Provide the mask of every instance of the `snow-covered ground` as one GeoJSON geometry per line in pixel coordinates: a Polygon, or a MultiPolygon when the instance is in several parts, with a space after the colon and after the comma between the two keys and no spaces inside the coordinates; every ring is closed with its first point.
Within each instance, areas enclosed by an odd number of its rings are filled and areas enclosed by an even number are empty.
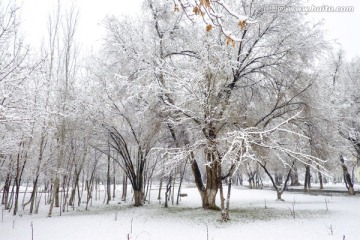
{"type": "Polygon", "coordinates": [[[170,205],[166,210],[156,199],[157,189],[152,190],[152,202],[141,207],[133,207],[130,202],[119,204],[117,200],[108,205],[103,205],[103,199],[94,202],[90,210],[86,211],[82,208],[75,211],[70,210],[59,216],[59,210],[54,208],[54,216],[50,218],[46,217],[48,206],[43,206],[39,214],[31,216],[25,213],[20,216],[13,217],[10,213],[4,211],[3,220],[0,224],[0,240],[32,240],[31,225],[33,225],[33,240],[97,240],[102,239],[111,240],[132,239],[175,240],[179,239],[196,240],[206,239],[223,240],[271,239],[278,240],[340,240],[344,239],[349,240],[360,239],[360,198],[356,196],[339,195],[329,196],[284,192],[283,197],[286,201],[275,201],[276,193],[270,190],[252,190],[242,187],[233,187],[231,202],[231,221],[225,223],[220,221],[220,211],[202,210],[198,192],[193,186],[183,188],[183,193],[187,193],[188,197],[183,197],[179,206],[170,205]],[[291,214],[294,202],[295,218],[291,214]]]}

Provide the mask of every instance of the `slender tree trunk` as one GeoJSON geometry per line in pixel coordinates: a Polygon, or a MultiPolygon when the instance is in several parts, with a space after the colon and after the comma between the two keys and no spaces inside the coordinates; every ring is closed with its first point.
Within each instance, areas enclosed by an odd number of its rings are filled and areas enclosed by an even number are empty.
{"type": "Polygon", "coordinates": [[[161,177],[160,180],[158,192],[158,194],[157,201],[158,199],[160,204],[161,202],[161,193],[163,182],[163,177],[161,177]]]}
{"type": "Polygon", "coordinates": [[[194,155],[191,151],[190,155],[191,157],[191,167],[195,181],[195,183],[200,194],[200,195],[202,202],[202,207],[205,208],[206,208],[205,198],[205,186],[203,185],[202,176],[199,168],[197,162],[194,157],[194,155]]]}
{"type": "MultiPolygon", "coordinates": [[[[38,200],[35,204],[35,208],[34,213],[37,214],[38,214],[39,206],[40,206],[41,198],[43,193],[40,193],[40,197],[39,195],[38,200]]],[[[37,197],[37,193],[36,195],[35,199],[37,197]]]]}
{"type": "Polygon", "coordinates": [[[225,207],[222,203],[222,219],[223,221],[227,221],[230,220],[229,213],[231,191],[232,181],[232,177],[230,177],[232,176],[228,177],[228,182],[227,180],[228,184],[227,183],[228,187],[227,192],[226,204],[225,207]]]}
{"type": "Polygon", "coordinates": [[[165,205],[164,205],[166,209],[168,206],[169,194],[171,191],[172,185],[171,187],[172,179],[172,175],[170,175],[168,182],[166,186],[165,195],[165,205]]]}
{"type": "Polygon", "coordinates": [[[110,169],[110,155],[108,155],[108,161],[107,176],[107,199],[106,204],[110,204],[109,203],[111,199],[111,184],[110,169]]]}
{"type": "Polygon", "coordinates": [[[122,194],[122,198],[121,196],[122,201],[126,202],[127,192],[127,177],[125,173],[124,174],[123,179],[122,194]]]}
{"type": "Polygon", "coordinates": [[[116,171],[115,164],[115,160],[113,160],[113,180],[112,178],[113,182],[113,189],[112,196],[113,200],[115,199],[116,191],[116,171]]]}
{"type": "MultiPolygon", "coordinates": [[[[15,179],[16,188],[15,199],[15,203],[13,215],[16,215],[18,210],[18,208],[19,202],[18,204],[19,199],[19,195],[21,182],[23,171],[24,171],[27,160],[27,151],[23,156],[19,152],[17,159],[17,167],[15,179]],[[22,164],[20,164],[20,160],[23,158],[24,159],[22,164]]],[[[24,149],[24,140],[22,144],[22,145],[24,149]]]]}
{"type": "Polygon", "coordinates": [[[318,173],[319,183],[320,184],[319,189],[323,189],[323,179],[322,174],[319,168],[319,166],[317,166],[318,173]]]}
{"type": "Polygon", "coordinates": [[[60,181],[59,177],[56,177],[54,184],[54,188],[55,190],[54,192],[55,196],[54,194],[55,203],[55,207],[59,207],[60,205],[60,200],[59,202],[60,198],[59,194],[60,192],[60,181]]]}
{"type": "Polygon", "coordinates": [[[29,213],[32,214],[34,210],[35,203],[37,190],[38,180],[38,175],[37,175],[33,183],[33,190],[31,194],[30,201],[30,208],[29,213]]]}
{"type": "Polygon", "coordinates": [[[178,206],[180,197],[182,184],[184,177],[186,168],[187,162],[185,162],[183,170],[181,173],[180,177],[178,190],[177,194],[177,198],[176,203],[178,206]]]}
{"type": "Polygon", "coordinates": [[[49,218],[50,216],[51,218],[54,205],[56,206],[54,207],[59,207],[59,193],[60,181],[57,175],[52,185],[52,188],[53,190],[50,189],[51,193],[50,198],[50,205],[48,215],[49,218]]]}
{"type": "Polygon", "coordinates": [[[18,208],[19,190],[20,192],[20,182],[19,180],[15,178],[15,187],[16,185],[15,192],[15,197],[14,208],[13,215],[15,216],[17,214],[18,208]]]}
{"type": "Polygon", "coordinates": [[[75,204],[75,200],[76,190],[79,186],[79,179],[81,171],[81,169],[79,170],[78,171],[76,166],[75,165],[74,176],[74,180],[70,195],[69,201],[69,205],[72,206],[76,205],[75,204]]]}
{"type": "Polygon", "coordinates": [[[5,207],[5,210],[7,210],[7,207],[10,193],[11,183],[12,179],[11,181],[11,175],[9,172],[6,177],[4,186],[3,188],[2,203],[5,207]]]}
{"type": "Polygon", "coordinates": [[[78,183],[77,181],[77,185],[76,189],[77,187],[78,199],[78,206],[82,205],[81,204],[82,195],[82,191],[80,191],[79,181],[78,183]]]}
{"type": "Polygon", "coordinates": [[[172,185],[171,200],[173,206],[174,204],[175,199],[174,201],[175,195],[175,176],[172,181],[172,185]]]}
{"type": "Polygon", "coordinates": [[[309,192],[310,190],[311,182],[310,184],[311,179],[310,172],[310,165],[305,165],[305,176],[304,187],[304,191],[305,191],[309,192]]]}
{"type": "Polygon", "coordinates": [[[345,163],[344,159],[342,155],[340,155],[341,166],[342,166],[344,178],[346,186],[347,186],[348,192],[351,195],[355,195],[355,192],[353,184],[351,180],[351,176],[345,163]]]}
{"type": "Polygon", "coordinates": [[[5,209],[8,209],[9,211],[10,212],[12,208],[13,204],[14,195],[15,189],[16,181],[14,180],[12,185],[10,194],[6,207],[5,205],[5,209]]]}

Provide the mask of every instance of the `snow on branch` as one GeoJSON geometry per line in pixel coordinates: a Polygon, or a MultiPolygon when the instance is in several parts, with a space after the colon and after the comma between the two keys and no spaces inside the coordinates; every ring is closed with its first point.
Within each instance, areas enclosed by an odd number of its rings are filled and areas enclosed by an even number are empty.
{"type": "Polygon", "coordinates": [[[296,132],[285,128],[286,124],[300,114],[300,111],[298,113],[282,122],[271,129],[265,130],[253,128],[246,128],[231,132],[219,140],[228,146],[227,150],[223,156],[222,161],[230,162],[228,173],[225,177],[232,175],[243,161],[254,161],[258,162],[259,158],[257,150],[258,148],[266,150],[269,154],[271,152],[286,166],[291,166],[284,158],[284,156],[288,156],[291,160],[296,160],[306,165],[312,165],[322,172],[326,174],[327,171],[324,165],[327,161],[303,152],[297,149],[292,149],[292,145],[287,142],[287,139],[303,138],[308,140],[308,137],[296,132]],[[285,137],[279,137],[279,133],[288,135],[285,137]]]}

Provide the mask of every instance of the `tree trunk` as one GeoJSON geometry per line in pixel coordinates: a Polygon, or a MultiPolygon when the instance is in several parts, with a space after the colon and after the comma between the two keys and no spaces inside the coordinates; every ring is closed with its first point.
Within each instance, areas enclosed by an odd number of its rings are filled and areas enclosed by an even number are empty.
{"type": "Polygon", "coordinates": [[[228,189],[227,193],[226,204],[225,208],[222,208],[222,219],[223,221],[227,221],[230,220],[229,215],[229,207],[230,203],[231,189],[232,181],[232,177],[228,177],[228,189]]]}
{"type": "Polygon", "coordinates": [[[305,165],[305,174],[304,187],[304,191],[305,191],[309,192],[310,190],[311,185],[310,180],[311,182],[310,169],[310,165],[305,165]]]}
{"type": "Polygon", "coordinates": [[[82,205],[81,204],[82,195],[82,191],[80,191],[79,181],[78,183],[77,181],[77,185],[76,189],[77,187],[78,201],[78,206],[82,205]]]}
{"type": "Polygon", "coordinates": [[[73,186],[71,190],[69,201],[69,205],[74,207],[75,203],[76,188],[79,187],[79,178],[81,170],[81,168],[78,172],[76,165],[75,167],[74,174],[75,178],[73,184],[73,186]]]}
{"type": "Polygon", "coordinates": [[[340,155],[341,166],[342,166],[344,178],[346,186],[347,186],[348,192],[351,195],[355,195],[354,187],[352,182],[351,180],[351,176],[348,170],[346,165],[345,164],[344,159],[342,155],[340,155]]]}
{"type": "Polygon", "coordinates": [[[11,185],[11,175],[9,172],[6,177],[5,184],[3,188],[3,192],[2,199],[1,203],[5,206],[5,210],[7,210],[7,208],[9,197],[11,185]]]}
{"type": "MultiPolygon", "coordinates": [[[[51,217],[52,215],[52,213],[54,205],[54,198],[55,194],[52,192],[55,192],[51,189],[49,190],[50,192],[50,197],[49,195],[50,203],[48,215],[48,217],[51,217]]],[[[53,186],[50,188],[55,188],[53,185],[55,184],[50,185],[53,186]]]]}
{"type": "Polygon", "coordinates": [[[294,165],[293,170],[290,176],[291,180],[290,186],[291,185],[292,186],[298,186],[300,185],[299,178],[297,170],[297,167],[295,166],[294,165]]]}
{"type": "Polygon", "coordinates": [[[37,175],[33,183],[33,190],[31,194],[30,201],[30,208],[29,213],[32,214],[34,209],[36,195],[38,182],[38,175],[37,175]]]}
{"type": "Polygon", "coordinates": [[[124,174],[123,179],[122,194],[121,200],[125,202],[126,202],[127,194],[127,178],[126,174],[124,174]]]}
{"type": "Polygon", "coordinates": [[[13,205],[13,201],[15,189],[15,180],[14,180],[12,185],[10,195],[8,199],[7,206],[6,204],[5,209],[9,210],[10,213],[10,209],[11,211],[13,205]]]}
{"type": "Polygon", "coordinates": [[[207,209],[218,210],[220,209],[218,208],[220,207],[216,206],[216,197],[218,189],[216,188],[206,188],[205,193],[204,191],[204,196],[202,200],[203,208],[207,209]]]}
{"type": "Polygon", "coordinates": [[[143,204],[144,193],[143,193],[142,189],[140,190],[135,190],[134,188],[134,199],[135,203],[134,206],[142,206],[143,204]]]}
{"type": "Polygon", "coordinates": [[[113,160],[113,180],[112,178],[113,182],[113,189],[112,198],[115,199],[116,193],[116,171],[115,164],[115,160],[113,160]]]}
{"type": "Polygon", "coordinates": [[[274,180],[274,179],[266,167],[266,163],[262,164],[261,162],[258,162],[260,166],[264,169],[265,173],[267,174],[271,181],[275,190],[276,190],[277,194],[277,200],[281,200],[283,201],[282,197],[281,199],[282,194],[286,189],[288,181],[289,181],[292,170],[293,165],[294,167],[295,161],[293,161],[292,166],[290,168],[288,173],[287,174],[283,187],[280,189],[276,184],[276,180],[274,180]]]}
{"type": "Polygon", "coordinates": [[[202,207],[205,208],[205,186],[203,185],[202,176],[196,160],[194,156],[193,152],[190,153],[191,166],[192,172],[194,177],[195,183],[201,197],[202,201],[202,207]]]}
{"type": "Polygon", "coordinates": [[[55,178],[54,187],[54,195],[55,203],[55,207],[59,207],[60,205],[59,199],[60,185],[60,181],[59,177],[57,177],[55,178]]]}
{"type": "Polygon", "coordinates": [[[108,155],[108,160],[107,175],[107,199],[106,204],[110,204],[109,203],[111,199],[111,184],[110,169],[110,155],[108,155]]]}
{"type": "Polygon", "coordinates": [[[319,166],[317,166],[318,173],[319,183],[320,184],[319,189],[323,189],[323,179],[322,174],[319,168],[319,166]]]}
{"type": "Polygon", "coordinates": [[[15,201],[13,215],[15,216],[17,214],[18,208],[19,190],[20,192],[20,182],[16,177],[15,180],[15,186],[16,184],[15,193],[15,201]]]}
{"type": "Polygon", "coordinates": [[[185,162],[184,167],[181,173],[180,174],[179,187],[178,185],[177,198],[176,203],[178,206],[180,197],[182,184],[183,181],[186,168],[187,162],[185,162]]]}
{"type": "Polygon", "coordinates": [[[216,204],[216,197],[218,190],[218,175],[219,167],[220,167],[217,161],[213,161],[213,162],[212,166],[206,165],[207,181],[203,199],[203,208],[208,209],[216,210],[220,210],[220,209],[216,204]]]}
{"type": "Polygon", "coordinates": [[[172,176],[170,175],[168,182],[166,186],[165,195],[165,205],[164,205],[166,209],[168,206],[169,194],[170,194],[172,186],[171,187],[172,180],[172,176]]]}
{"type": "Polygon", "coordinates": [[[161,193],[163,181],[163,177],[161,177],[160,180],[158,194],[157,201],[158,199],[160,204],[161,202],[161,193]]]}

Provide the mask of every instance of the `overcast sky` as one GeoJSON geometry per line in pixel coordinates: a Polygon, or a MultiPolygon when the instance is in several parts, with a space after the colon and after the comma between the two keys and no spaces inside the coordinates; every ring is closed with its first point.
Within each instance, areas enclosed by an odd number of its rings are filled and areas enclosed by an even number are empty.
{"type": "MultiPolygon", "coordinates": [[[[113,15],[117,16],[124,15],[130,15],[134,16],[140,12],[142,0],[75,0],[76,5],[80,11],[80,19],[78,31],[78,35],[83,47],[89,49],[98,47],[104,32],[101,22],[108,15],[113,15]]],[[[315,21],[319,21],[323,19],[325,23],[324,29],[326,30],[328,39],[337,41],[342,46],[346,53],[348,59],[356,56],[360,56],[360,29],[358,25],[360,22],[360,0],[304,0],[304,4],[309,6],[313,5],[318,6],[326,5],[331,6],[354,6],[355,11],[351,13],[309,13],[308,16],[315,21]]],[[[34,45],[40,45],[42,37],[46,32],[47,19],[50,12],[54,10],[57,0],[18,0],[22,6],[22,24],[24,35],[28,42],[34,45]]],[[[61,0],[61,4],[65,6],[70,6],[73,0],[61,0]]]]}
{"type": "MultiPolygon", "coordinates": [[[[118,16],[127,15],[134,16],[141,11],[142,0],[60,0],[63,10],[74,2],[75,7],[79,8],[79,22],[77,35],[83,47],[89,49],[99,47],[104,33],[104,28],[101,24],[105,17],[113,15],[118,16]]],[[[26,40],[31,44],[40,45],[42,37],[46,35],[48,18],[50,12],[54,12],[57,4],[57,0],[22,0],[22,23],[21,23],[26,40]]]]}

